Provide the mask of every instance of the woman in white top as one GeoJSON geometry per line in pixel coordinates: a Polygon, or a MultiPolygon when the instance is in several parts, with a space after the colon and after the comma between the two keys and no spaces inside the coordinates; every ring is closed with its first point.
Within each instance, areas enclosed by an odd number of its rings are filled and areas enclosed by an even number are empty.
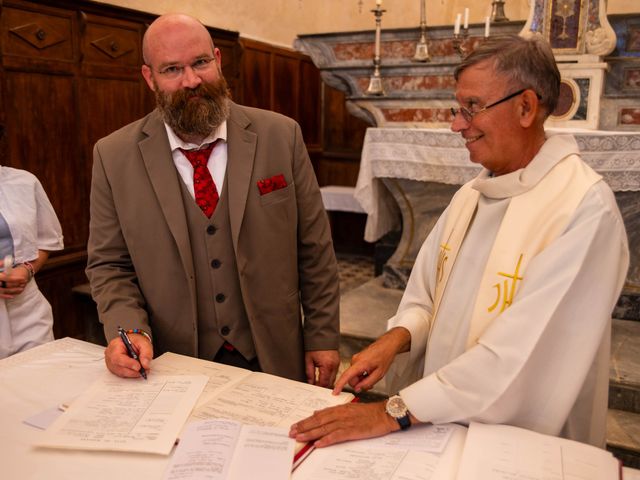
{"type": "Polygon", "coordinates": [[[2,267],[0,274],[0,359],[49,341],[53,340],[53,319],[51,306],[39,290],[33,275],[41,268],[47,259],[50,251],[63,249],[63,239],[61,227],[54,210],[37,178],[29,172],[0,165],[0,263],[2,267]],[[4,265],[3,259],[11,260],[11,265],[4,265]]]}

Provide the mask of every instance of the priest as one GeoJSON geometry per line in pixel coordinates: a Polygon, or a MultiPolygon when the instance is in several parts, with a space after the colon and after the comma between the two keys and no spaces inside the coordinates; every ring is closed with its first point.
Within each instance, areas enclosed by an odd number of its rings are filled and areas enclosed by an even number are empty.
{"type": "Polygon", "coordinates": [[[348,384],[357,391],[366,390],[387,374],[387,381],[402,388],[385,402],[349,405],[323,410],[293,425],[290,434],[299,441],[315,441],[316,446],[386,434],[418,423],[477,422],[513,425],[604,447],[608,388],[611,315],[626,277],[629,255],[624,225],[612,191],[600,176],[581,160],[575,139],[570,135],[545,133],[544,120],[554,111],[559,95],[560,75],[550,46],[543,39],[512,36],[486,39],[455,70],[457,108],[452,109],[452,130],[463,135],[472,162],[483,165],[481,174],[458,191],[421,248],[396,315],[389,322],[389,331],[356,356],[335,385],[336,393],[348,384]]]}

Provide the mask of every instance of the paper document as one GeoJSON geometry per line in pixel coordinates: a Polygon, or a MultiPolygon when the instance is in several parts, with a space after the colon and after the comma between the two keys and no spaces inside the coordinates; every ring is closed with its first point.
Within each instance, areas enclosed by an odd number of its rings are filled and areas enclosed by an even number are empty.
{"type": "Polygon", "coordinates": [[[248,370],[236,367],[213,362],[183,355],[167,352],[152,361],[151,369],[155,374],[170,375],[174,375],[199,374],[208,376],[208,381],[196,405],[198,407],[214,397],[227,386],[253,373],[248,370]]]}
{"type": "Polygon", "coordinates": [[[46,447],[97,450],[109,450],[169,454],[190,412],[207,382],[207,377],[201,375],[179,376],[150,375],[148,380],[121,378],[106,372],[86,391],[73,401],[69,409],[46,430],[36,445],[46,447]]]}
{"type": "Polygon", "coordinates": [[[45,430],[65,411],[58,406],[42,411],[23,420],[23,423],[42,430],[45,430]]]}
{"type": "Polygon", "coordinates": [[[449,424],[440,426],[424,425],[414,426],[407,430],[372,439],[347,442],[324,448],[316,448],[309,456],[293,473],[292,480],[455,480],[458,463],[464,447],[466,428],[458,425],[449,424]]]}
{"type": "Polygon", "coordinates": [[[256,478],[263,480],[279,480],[289,478],[293,456],[294,441],[287,436],[287,430],[279,428],[243,425],[238,422],[227,420],[205,420],[191,423],[185,431],[165,473],[164,480],[242,480],[256,478]]]}
{"type": "Polygon", "coordinates": [[[506,425],[489,425],[472,423],[469,427],[466,444],[459,471],[458,480],[598,480],[619,478],[619,463],[610,452],[590,445],[506,425]]]}
{"type": "Polygon", "coordinates": [[[288,428],[292,424],[313,414],[315,410],[346,403],[352,399],[353,395],[345,393],[335,396],[328,389],[267,374],[252,372],[251,374],[229,385],[206,403],[195,410],[192,417],[197,419],[220,418],[234,419],[246,424],[269,426],[278,426],[288,428]]]}
{"type": "MultiPolygon", "coordinates": [[[[232,419],[248,425],[275,426],[287,429],[294,423],[311,415],[316,410],[350,402],[354,395],[344,392],[335,397],[329,389],[268,374],[228,366],[172,353],[165,353],[153,361],[151,368],[153,373],[198,373],[208,375],[209,381],[189,420],[193,421],[211,419],[232,419]]],[[[296,452],[301,450],[305,444],[296,443],[296,452]]]]}
{"type": "Polygon", "coordinates": [[[443,452],[447,446],[450,438],[454,431],[463,429],[465,428],[454,424],[445,424],[441,425],[426,425],[413,427],[404,431],[399,431],[386,435],[365,440],[358,440],[350,442],[350,446],[362,446],[368,448],[378,448],[391,449],[410,450],[434,453],[438,454],[443,452]]]}

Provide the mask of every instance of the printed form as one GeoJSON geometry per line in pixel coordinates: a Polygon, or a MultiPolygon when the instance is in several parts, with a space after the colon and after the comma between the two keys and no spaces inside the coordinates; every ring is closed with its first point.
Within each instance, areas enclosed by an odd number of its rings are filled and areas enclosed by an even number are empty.
{"type": "Polygon", "coordinates": [[[277,480],[289,478],[295,441],[289,438],[285,429],[270,427],[261,427],[241,424],[230,420],[205,420],[191,423],[182,435],[180,442],[165,473],[164,480],[244,480],[257,477],[263,480],[277,480]]]}
{"type": "Polygon", "coordinates": [[[59,448],[140,452],[169,455],[185,422],[208,380],[204,375],[176,376],[149,375],[149,380],[120,378],[110,373],[106,373],[85,392],[73,401],[69,409],[54,422],[43,434],[41,440],[36,442],[36,446],[59,448]]]}
{"type": "Polygon", "coordinates": [[[463,449],[467,428],[453,424],[445,425],[419,425],[405,431],[397,432],[377,438],[347,442],[323,448],[316,448],[313,452],[293,473],[292,480],[455,480],[459,460],[463,449]]]}

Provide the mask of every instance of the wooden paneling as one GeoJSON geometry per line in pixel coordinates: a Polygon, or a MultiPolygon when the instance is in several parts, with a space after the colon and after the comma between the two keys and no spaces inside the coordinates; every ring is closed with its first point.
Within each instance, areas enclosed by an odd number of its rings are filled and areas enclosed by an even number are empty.
{"type": "Polygon", "coordinates": [[[251,40],[242,39],[243,50],[241,68],[242,96],[240,104],[276,111],[295,119],[301,126],[305,142],[310,153],[319,152],[322,147],[321,120],[321,84],[319,72],[308,57],[298,52],[251,40]]]}
{"type": "Polygon", "coordinates": [[[322,132],[321,128],[322,108],[320,92],[322,87],[319,72],[310,59],[303,59],[300,64],[299,91],[299,122],[307,145],[310,150],[320,150],[322,146],[322,132]]]}
{"type": "Polygon", "coordinates": [[[86,252],[79,252],[51,258],[45,269],[38,273],[37,280],[39,287],[43,294],[51,303],[54,314],[54,335],[56,339],[67,336],[87,340],[87,329],[86,320],[87,316],[82,304],[72,291],[72,286],[82,284],[87,281],[83,270],[86,265],[86,252]]]}
{"type": "Polygon", "coordinates": [[[271,98],[271,56],[270,52],[256,49],[246,48],[243,52],[243,59],[241,71],[242,85],[242,96],[239,100],[240,103],[258,108],[270,109],[272,105],[271,98]]]}
{"type": "Polygon", "coordinates": [[[81,247],[86,243],[86,235],[83,221],[77,222],[82,218],[85,207],[73,200],[87,198],[83,181],[78,182],[77,172],[83,167],[79,152],[77,137],[70,134],[69,126],[76,124],[77,113],[73,107],[77,103],[73,77],[42,73],[5,71],[3,85],[4,89],[3,104],[8,122],[6,131],[8,156],[5,164],[30,171],[40,179],[64,228],[65,241],[68,248],[81,247]]]}
{"type": "MultiPolygon", "coordinates": [[[[139,118],[153,109],[155,102],[140,73],[142,37],[146,27],[156,16],[84,0],[0,0],[0,147],[2,164],[31,171],[40,179],[62,224],[65,246],[63,251],[54,253],[37,278],[40,288],[52,305],[55,320],[54,331],[56,337],[67,336],[85,338],[87,332],[81,299],[72,293],[72,287],[85,283],[86,249],[89,220],[89,196],[93,146],[98,139],[139,118]]],[[[223,70],[233,92],[238,90],[240,48],[236,33],[209,28],[217,47],[223,51],[223,70]]]]}
{"type": "Polygon", "coordinates": [[[77,46],[74,42],[75,26],[72,12],[50,8],[41,8],[35,11],[27,3],[17,4],[10,2],[5,2],[2,13],[2,56],[18,56],[27,57],[34,60],[39,59],[72,62],[76,59],[77,46]]]}
{"type": "Polygon", "coordinates": [[[350,158],[345,155],[337,155],[333,156],[325,152],[319,161],[316,168],[316,174],[320,185],[332,185],[355,186],[359,171],[359,158],[352,157],[350,158]]]}
{"type": "Polygon", "coordinates": [[[96,15],[89,15],[82,13],[80,18],[83,32],[81,39],[81,51],[83,55],[83,65],[103,65],[113,69],[118,67],[132,69],[138,73],[142,62],[141,45],[143,30],[143,25],[133,22],[127,22],[103,17],[96,15]]]}
{"type": "MultiPolygon", "coordinates": [[[[31,171],[40,179],[61,221],[65,238],[65,250],[54,253],[38,276],[39,286],[53,306],[56,336],[87,337],[85,303],[70,288],[85,283],[86,243],[88,237],[90,184],[93,146],[98,139],[139,118],[154,108],[155,101],[140,74],[142,36],[146,26],[154,20],[154,15],[85,0],[0,0],[0,163],[31,171]]],[[[347,112],[342,94],[322,85],[319,72],[308,57],[298,52],[250,40],[240,40],[237,33],[208,27],[216,46],[222,52],[222,68],[235,101],[242,104],[277,111],[294,118],[300,125],[321,184],[355,185],[364,130],[363,124],[347,112]]]]}
{"type": "Polygon", "coordinates": [[[243,49],[241,68],[242,95],[240,101],[245,105],[277,111],[293,118],[300,123],[306,145],[312,159],[320,185],[332,184],[353,186],[356,182],[360,156],[367,124],[349,113],[346,107],[346,100],[343,93],[322,83],[319,72],[307,55],[251,40],[241,39],[243,49]]]}
{"type": "Polygon", "coordinates": [[[273,110],[283,114],[292,118],[299,118],[300,59],[280,54],[275,54],[272,56],[273,62],[273,69],[274,75],[272,80],[273,90],[273,110]]]}
{"type": "Polygon", "coordinates": [[[325,119],[324,126],[325,152],[339,153],[337,152],[351,153],[360,152],[363,144],[366,128],[370,126],[362,120],[351,115],[348,111],[346,105],[346,99],[344,93],[326,85],[324,87],[324,111],[325,119]]]}

